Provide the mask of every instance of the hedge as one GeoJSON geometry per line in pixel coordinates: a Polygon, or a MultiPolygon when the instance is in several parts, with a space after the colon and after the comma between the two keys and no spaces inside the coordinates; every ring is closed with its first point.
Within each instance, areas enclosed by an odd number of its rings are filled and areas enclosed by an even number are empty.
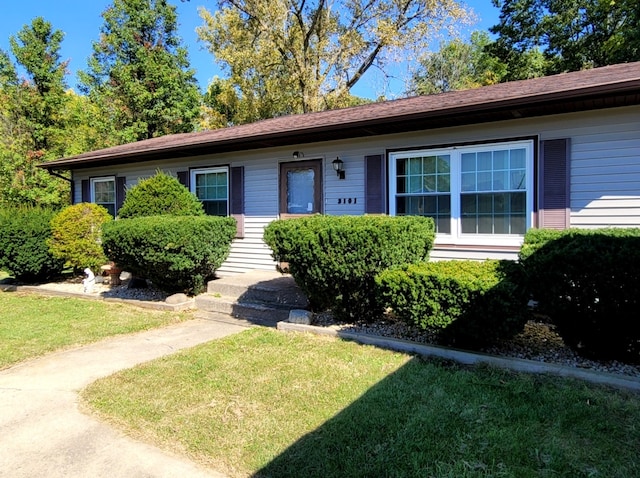
{"type": "Polygon", "coordinates": [[[154,176],[142,180],[128,190],[122,206],[118,212],[118,217],[122,219],[127,218],[162,215],[187,216],[204,216],[203,206],[196,196],[192,193],[175,178],[159,171],[154,176]]]}
{"type": "Polygon", "coordinates": [[[103,230],[103,245],[106,255],[119,266],[137,276],[145,277],[162,290],[169,292],[184,292],[188,294],[197,294],[203,291],[208,280],[212,279],[216,271],[228,256],[236,229],[235,220],[229,217],[196,216],[150,216],[128,219],[122,219],[106,224],[103,230]]]}
{"type": "Polygon", "coordinates": [[[634,228],[588,230],[576,229],[557,231],[532,229],[526,234],[520,257],[527,275],[529,288],[534,299],[538,301],[540,311],[548,315],[565,342],[582,355],[602,359],[619,359],[640,363],[640,229],[634,228]]]}
{"type": "Polygon", "coordinates": [[[58,276],[62,273],[64,266],[64,261],[54,257],[50,250],[47,242],[51,237],[51,230],[50,221],[56,213],[52,210],[36,208],[10,208],[0,210],[0,268],[11,274],[19,281],[28,283],[41,282],[58,276]]]}
{"type": "Polygon", "coordinates": [[[488,260],[483,262],[473,261],[441,261],[409,265],[384,271],[377,276],[376,283],[386,303],[400,320],[423,329],[437,331],[446,343],[468,347],[476,347],[512,337],[523,330],[528,317],[527,294],[522,282],[522,268],[513,261],[488,260]]]}
{"type": "Polygon", "coordinates": [[[375,275],[390,266],[427,260],[434,238],[434,224],[431,218],[417,217],[359,216],[330,216],[318,215],[303,218],[274,221],[265,228],[264,240],[271,249],[276,260],[288,263],[288,269],[297,283],[306,294],[313,310],[319,311],[331,309],[338,320],[374,320],[382,314],[383,306],[375,290],[375,275]]]}

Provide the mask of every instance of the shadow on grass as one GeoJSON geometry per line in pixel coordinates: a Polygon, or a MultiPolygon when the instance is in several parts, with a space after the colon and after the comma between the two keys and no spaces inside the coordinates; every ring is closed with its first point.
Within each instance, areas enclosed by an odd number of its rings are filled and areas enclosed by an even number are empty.
{"type": "Polygon", "coordinates": [[[444,362],[416,358],[371,388],[356,401],[312,432],[302,437],[256,473],[255,477],[474,477],[501,476],[640,476],[637,452],[640,447],[640,403],[637,396],[594,387],[568,380],[556,380],[533,375],[518,375],[487,367],[468,368],[444,362]]]}

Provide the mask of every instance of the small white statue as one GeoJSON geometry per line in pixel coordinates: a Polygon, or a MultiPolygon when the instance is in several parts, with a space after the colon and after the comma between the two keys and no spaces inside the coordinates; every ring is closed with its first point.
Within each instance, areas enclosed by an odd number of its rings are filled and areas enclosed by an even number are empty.
{"type": "Polygon", "coordinates": [[[84,273],[87,277],[82,281],[84,289],[84,293],[92,293],[95,283],[95,276],[91,270],[92,269],[86,268],[84,269],[84,273]]]}

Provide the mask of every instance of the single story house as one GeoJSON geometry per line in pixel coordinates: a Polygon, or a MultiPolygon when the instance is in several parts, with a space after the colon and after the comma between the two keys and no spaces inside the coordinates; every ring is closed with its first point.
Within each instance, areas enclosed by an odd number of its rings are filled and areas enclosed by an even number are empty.
{"type": "Polygon", "coordinates": [[[394,215],[417,214],[434,217],[438,230],[432,258],[515,258],[527,229],[534,227],[569,227],[640,226],[640,62],[636,62],[455,92],[395,100],[330,111],[278,117],[254,123],[215,130],[165,136],[60,159],[41,165],[51,172],[72,171],[72,200],[99,203],[116,214],[128,187],[160,170],[175,176],[201,199],[208,213],[235,216],[239,231],[220,273],[228,275],[255,269],[273,270],[275,263],[262,239],[264,226],[276,219],[319,213],[335,215],[389,214],[394,215]]]}

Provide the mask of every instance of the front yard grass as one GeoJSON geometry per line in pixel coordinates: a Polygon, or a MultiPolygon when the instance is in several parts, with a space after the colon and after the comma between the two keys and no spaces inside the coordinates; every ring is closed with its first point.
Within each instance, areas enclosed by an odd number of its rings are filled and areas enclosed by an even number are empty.
{"type": "Polygon", "coordinates": [[[131,434],[188,456],[230,476],[283,477],[618,477],[640,476],[640,399],[639,395],[560,378],[513,373],[487,367],[470,368],[442,361],[426,359],[330,338],[256,328],[133,368],[96,382],[83,392],[84,403],[131,434]]]}
{"type": "Polygon", "coordinates": [[[191,316],[185,313],[162,312],[143,309],[121,304],[71,298],[51,297],[15,292],[0,292],[0,370],[21,361],[63,348],[91,343],[110,336],[141,331],[185,320],[191,316]]]}

